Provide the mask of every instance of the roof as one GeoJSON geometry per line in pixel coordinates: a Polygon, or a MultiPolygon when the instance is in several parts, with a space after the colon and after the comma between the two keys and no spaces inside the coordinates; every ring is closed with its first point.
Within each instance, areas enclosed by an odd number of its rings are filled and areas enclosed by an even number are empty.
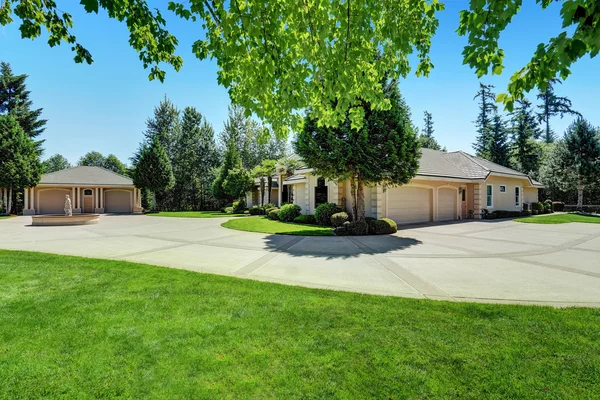
{"type": "Polygon", "coordinates": [[[95,185],[106,186],[133,186],[133,181],[129,178],[100,167],[86,166],[79,166],[42,175],[40,184],[52,184],[90,186],[95,185]]]}

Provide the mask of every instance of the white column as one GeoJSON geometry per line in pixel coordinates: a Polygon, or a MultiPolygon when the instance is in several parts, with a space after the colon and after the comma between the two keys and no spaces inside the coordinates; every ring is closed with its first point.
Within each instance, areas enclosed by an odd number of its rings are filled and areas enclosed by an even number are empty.
{"type": "Polygon", "coordinates": [[[142,207],[141,202],[142,197],[141,190],[142,189],[137,189],[138,191],[138,207],[140,208],[142,207]]]}
{"type": "Polygon", "coordinates": [[[310,212],[310,188],[308,180],[308,176],[307,178],[307,182],[305,184],[305,210],[306,214],[309,214],[310,212]]]}
{"type": "MultiPolygon", "coordinates": [[[[77,208],[81,209],[82,207],[81,190],[81,189],[79,186],[77,189],[78,192],[77,197],[77,208]]],[[[83,213],[83,210],[82,211],[83,213]]]]}
{"type": "Polygon", "coordinates": [[[133,208],[137,208],[137,190],[135,187],[133,190],[133,208]]]}
{"type": "Polygon", "coordinates": [[[103,188],[100,188],[100,208],[103,209],[104,207],[104,193],[103,188]]]}
{"type": "Polygon", "coordinates": [[[95,190],[95,208],[99,208],[99,188],[96,187],[95,190]]]}
{"type": "Polygon", "coordinates": [[[280,173],[278,176],[278,184],[279,188],[278,193],[278,205],[281,206],[282,202],[283,185],[283,181],[282,176],[280,173]]]}
{"type": "Polygon", "coordinates": [[[29,209],[29,190],[30,189],[26,188],[24,190],[24,209],[29,209]]]}
{"type": "Polygon", "coordinates": [[[29,205],[30,209],[35,209],[37,204],[36,205],[35,198],[35,187],[32,187],[30,190],[30,200],[29,205]]]}
{"type": "Polygon", "coordinates": [[[72,187],[71,199],[72,201],[73,208],[77,208],[76,203],[76,196],[75,187],[72,187]]]}

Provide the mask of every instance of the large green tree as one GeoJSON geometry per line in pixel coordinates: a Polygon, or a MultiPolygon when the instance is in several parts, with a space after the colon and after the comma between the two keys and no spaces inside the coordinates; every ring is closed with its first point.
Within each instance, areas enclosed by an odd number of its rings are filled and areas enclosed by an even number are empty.
{"type": "Polygon", "coordinates": [[[491,158],[490,149],[492,138],[492,125],[494,117],[498,110],[495,101],[495,95],[491,90],[495,87],[492,85],[486,85],[480,82],[480,87],[474,99],[479,99],[479,113],[475,122],[476,130],[477,132],[476,141],[472,144],[477,156],[487,159],[491,158]]]}
{"type": "Polygon", "coordinates": [[[360,129],[356,129],[349,118],[337,128],[320,126],[310,111],[307,116],[303,131],[299,133],[294,144],[295,150],[307,165],[313,168],[315,174],[337,181],[349,179],[351,184],[353,201],[352,212],[355,220],[365,220],[364,185],[384,184],[393,186],[405,184],[416,175],[420,155],[419,146],[410,118],[410,110],[400,94],[396,82],[392,80],[384,85],[386,97],[391,106],[388,110],[373,109],[368,103],[363,103],[362,108],[365,115],[365,122],[360,129]]]}
{"type": "Polygon", "coordinates": [[[174,180],[171,163],[167,154],[158,137],[153,137],[148,144],[143,147],[138,161],[135,166],[133,177],[134,185],[140,188],[147,189],[153,194],[152,207],[152,211],[156,210],[156,193],[171,189],[174,184],[174,180]]]}
{"type": "Polygon", "coordinates": [[[442,147],[433,136],[434,131],[432,114],[428,111],[424,111],[424,125],[422,133],[418,137],[421,147],[436,150],[441,150],[446,151],[445,148],[443,150],[442,147]]]}
{"type": "Polygon", "coordinates": [[[510,156],[510,145],[508,139],[508,130],[505,122],[500,114],[496,113],[493,118],[490,131],[489,152],[489,160],[497,164],[504,166],[509,166],[510,156]]]}
{"type": "Polygon", "coordinates": [[[36,144],[22,128],[18,120],[11,115],[0,115],[0,188],[4,188],[8,190],[9,195],[7,204],[4,205],[7,213],[12,212],[14,204],[13,199],[16,198],[16,192],[28,187],[36,186],[41,178],[42,168],[36,144]]]}
{"type": "Polygon", "coordinates": [[[212,193],[215,198],[219,200],[226,200],[230,201],[234,199],[234,196],[230,195],[228,191],[225,189],[224,185],[228,177],[230,171],[236,169],[242,169],[242,162],[238,154],[237,147],[232,138],[228,143],[226,148],[222,165],[218,168],[215,179],[212,184],[212,193]]]}
{"type": "Polygon", "coordinates": [[[537,120],[532,108],[532,104],[526,99],[518,101],[514,110],[511,114],[512,149],[513,167],[520,171],[528,174],[537,175],[542,150],[536,140],[541,134],[537,120]]]}
{"type": "Polygon", "coordinates": [[[127,167],[124,163],[119,160],[114,154],[109,154],[104,161],[103,168],[104,168],[124,176],[128,175],[127,167]]]}
{"type": "Polygon", "coordinates": [[[172,163],[175,157],[175,147],[180,134],[181,129],[180,112],[174,104],[165,96],[163,100],[154,109],[154,114],[152,118],[148,118],[146,122],[146,130],[144,133],[147,143],[151,141],[156,137],[167,153],[172,163]]]}
{"type": "Polygon", "coordinates": [[[104,167],[106,159],[100,152],[96,151],[90,151],[83,156],[79,158],[77,165],[80,166],[87,166],[104,167]]]}
{"type": "Polygon", "coordinates": [[[71,165],[65,157],[60,154],[55,154],[42,162],[43,173],[49,173],[59,171],[71,167],[71,165]]]}
{"type": "Polygon", "coordinates": [[[30,93],[27,89],[25,82],[28,76],[26,74],[14,75],[9,64],[5,62],[0,62],[0,114],[9,114],[14,117],[25,132],[31,138],[36,138],[44,131],[47,120],[41,119],[42,109],[32,109],[33,103],[30,99],[30,93]]]}
{"type": "Polygon", "coordinates": [[[546,143],[552,143],[555,139],[555,134],[550,125],[550,119],[554,116],[559,115],[562,119],[565,114],[574,115],[580,115],[577,111],[573,110],[571,101],[566,97],[557,96],[554,89],[554,85],[557,83],[561,83],[561,81],[557,79],[553,79],[548,84],[546,88],[538,93],[537,97],[542,103],[538,105],[539,111],[537,115],[539,120],[545,125],[544,139],[546,143]]]}

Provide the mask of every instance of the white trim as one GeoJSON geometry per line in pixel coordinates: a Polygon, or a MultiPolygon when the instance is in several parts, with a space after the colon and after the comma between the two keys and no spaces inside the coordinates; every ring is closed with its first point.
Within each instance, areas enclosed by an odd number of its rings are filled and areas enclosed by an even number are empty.
{"type": "Polygon", "coordinates": [[[522,187],[518,186],[515,186],[515,190],[513,194],[514,197],[513,198],[515,201],[515,207],[522,207],[523,202],[522,199],[523,195],[523,191],[522,187]],[[517,195],[516,191],[517,189],[519,190],[518,199],[519,200],[517,203],[517,195]]]}
{"type": "Polygon", "coordinates": [[[486,201],[485,203],[486,209],[489,208],[494,208],[493,203],[494,205],[494,194],[493,196],[494,190],[494,185],[489,183],[487,183],[486,186],[486,201]],[[488,205],[487,198],[488,200],[488,195],[487,190],[488,186],[492,188],[491,193],[491,205],[488,205]]]}
{"type": "Polygon", "coordinates": [[[485,182],[485,179],[470,179],[460,178],[444,177],[424,175],[416,175],[415,177],[410,180],[423,180],[442,181],[447,182],[468,183],[478,183],[485,182]]]}

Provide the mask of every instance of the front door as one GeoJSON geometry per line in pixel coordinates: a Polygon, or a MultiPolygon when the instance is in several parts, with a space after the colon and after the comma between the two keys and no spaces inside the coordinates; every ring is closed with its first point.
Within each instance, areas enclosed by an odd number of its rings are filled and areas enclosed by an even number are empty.
{"type": "Polygon", "coordinates": [[[467,219],[467,210],[466,191],[467,190],[466,188],[462,188],[461,199],[461,218],[463,219],[467,219]]]}
{"type": "Polygon", "coordinates": [[[83,213],[93,213],[93,190],[91,189],[84,189],[83,198],[83,213]]]}

